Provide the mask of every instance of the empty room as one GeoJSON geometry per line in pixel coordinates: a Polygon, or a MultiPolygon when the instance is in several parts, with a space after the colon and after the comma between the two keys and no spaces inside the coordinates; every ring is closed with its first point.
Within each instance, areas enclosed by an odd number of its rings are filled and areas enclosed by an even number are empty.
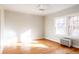
{"type": "Polygon", "coordinates": [[[79,54],[79,5],[77,4],[0,4],[0,54],[79,54]]]}

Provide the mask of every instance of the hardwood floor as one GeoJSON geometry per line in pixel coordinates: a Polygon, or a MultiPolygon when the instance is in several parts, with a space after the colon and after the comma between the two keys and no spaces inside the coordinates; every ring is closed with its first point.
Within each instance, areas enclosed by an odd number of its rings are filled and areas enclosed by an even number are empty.
{"type": "Polygon", "coordinates": [[[37,43],[32,43],[30,44],[34,46],[32,46],[23,48],[20,47],[22,46],[16,46],[15,48],[11,47],[5,47],[2,54],[79,54],[79,49],[77,48],[70,47],[72,48],[70,48],[62,45],[56,42],[45,39],[39,39],[35,40],[37,43]],[[46,47],[45,49],[45,47],[41,47],[40,44],[43,45],[47,46],[46,47]],[[36,47],[33,45],[37,45],[36,47]],[[39,44],[40,45],[38,45],[38,44],[39,44]],[[40,47],[39,48],[39,46],[40,46],[40,47]]]}

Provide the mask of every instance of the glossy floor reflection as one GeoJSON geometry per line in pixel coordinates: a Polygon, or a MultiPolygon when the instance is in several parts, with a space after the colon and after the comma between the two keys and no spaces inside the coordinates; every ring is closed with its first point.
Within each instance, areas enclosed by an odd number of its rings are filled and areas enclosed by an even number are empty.
{"type": "Polygon", "coordinates": [[[3,51],[3,54],[79,54],[79,49],[77,48],[70,47],[72,48],[70,48],[62,45],[56,42],[45,39],[38,39],[36,40],[34,41],[36,42],[32,42],[29,46],[25,45],[27,46],[19,46],[11,47],[13,46],[9,47],[5,47],[3,51]]]}

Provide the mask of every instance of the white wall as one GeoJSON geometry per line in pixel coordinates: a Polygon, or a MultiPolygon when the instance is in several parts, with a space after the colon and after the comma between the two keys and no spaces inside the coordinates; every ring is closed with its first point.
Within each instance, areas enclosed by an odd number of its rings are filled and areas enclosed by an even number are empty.
{"type": "MultiPolygon", "coordinates": [[[[5,17],[5,26],[6,26],[6,30],[8,30],[9,33],[6,34],[7,37],[8,37],[8,39],[10,39],[10,37],[7,36],[7,35],[11,35],[11,33],[13,34],[13,36],[17,36],[18,37],[18,35],[14,35],[13,32],[17,34],[20,34],[20,36],[19,37],[22,36],[22,33],[24,35],[24,38],[21,39],[24,39],[24,41],[23,42],[30,41],[30,38],[32,40],[32,39],[42,38],[44,33],[44,24],[43,24],[44,21],[43,21],[43,17],[42,16],[37,16],[37,15],[22,14],[22,13],[18,13],[18,12],[6,11],[5,14],[7,16],[5,17]],[[14,31],[12,32],[12,31],[14,31]]],[[[14,39],[16,40],[17,38],[13,38],[14,39]]],[[[21,38],[19,38],[20,40],[21,38]]],[[[8,41],[6,40],[6,41],[8,41]]],[[[11,38],[12,39],[12,38],[11,38]]]]}
{"type": "MultiPolygon", "coordinates": [[[[79,5],[72,7],[61,11],[53,14],[48,15],[44,18],[46,19],[45,24],[45,37],[49,39],[60,43],[60,39],[63,38],[63,36],[62,38],[59,34],[59,36],[55,35],[55,31],[54,18],[56,17],[65,16],[78,15],[79,15],[79,5]]],[[[73,38],[73,46],[78,47],[79,47],[79,38],[72,37],[70,38],[73,38]]]]}
{"type": "Polygon", "coordinates": [[[3,47],[3,41],[5,38],[5,36],[4,31],[5,33],[4,28],[5,30],[4,26],[5,28],[4,23],[4,17],[5,17],[4,13],[4,9],[2,8],[0,8],[0,15],[1,25],[0,23],[1,27],[1,30],[0,28],[1,34],[0,32],[1,35],[0,42],[1,40],[0,45],[1,49],[0,47],[0,53],[2,53],[3,47]]]}
{"type": "Polygon", "coordinates": [[[0,43],[1,41],[1,9],[0,11],[0,43]]]}
{"type": "MultiPolygon", "coordinates": [[[[1,43],[1,9],[0,11],[0,43],[1,43]]],[[[0,44],[0,48],[1,48],[1,44],[0,44]]],[[[1,52],[1,49],[0,50],[1,52]]]]}

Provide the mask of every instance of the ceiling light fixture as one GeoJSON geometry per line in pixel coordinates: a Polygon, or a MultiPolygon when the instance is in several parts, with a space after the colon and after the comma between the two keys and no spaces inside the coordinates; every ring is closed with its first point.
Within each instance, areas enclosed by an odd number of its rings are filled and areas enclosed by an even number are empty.
{"type": "Polygon", "coordinates": [[[48,7],[48,5],[46,4],[39,4],[38,7],[39,11],[46,11],[48,7]]]}

